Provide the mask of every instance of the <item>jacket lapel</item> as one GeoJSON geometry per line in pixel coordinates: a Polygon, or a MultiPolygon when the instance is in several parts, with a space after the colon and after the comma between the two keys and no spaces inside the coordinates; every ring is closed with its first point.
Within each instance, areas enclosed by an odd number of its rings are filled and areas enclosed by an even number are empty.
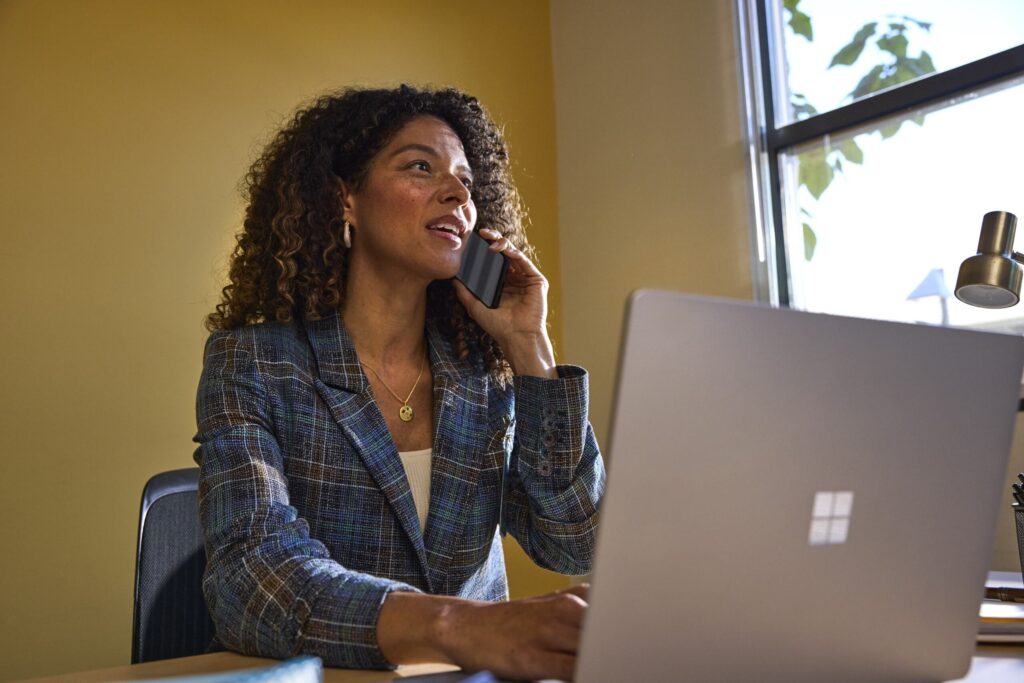
{"type": "Polygon", "coordinates": [[[487,434],[487,378],[481,373],[473,372],[469,364],[458,360],[448,343],[434,326],[428,325],[432,370],[434,377],[434,431],[431,482],[431,497],[425,533],[426,554],[431,575],[431,585],[442,590],[456,549],[462,536],[480,472],[480,465],[487,434]]]}
{"type": "Polygon", "coordinates": [[[430,570],[423,538],[410,488],[393,440],[375,401],[353,345],[338,315],[306,323],[307,334],[317,361],[319,376],[315,382],[316,389],[391,506],[415,551],[422,570],[430,586],[430,570]]]}

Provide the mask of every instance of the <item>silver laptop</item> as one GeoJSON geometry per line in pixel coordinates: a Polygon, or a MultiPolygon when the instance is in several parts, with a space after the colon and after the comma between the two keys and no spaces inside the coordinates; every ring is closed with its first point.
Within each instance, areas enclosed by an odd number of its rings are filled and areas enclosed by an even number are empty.
{"type": "Polygon", "coordinates": [[[583,633],[577,679],[583,683],[637,681],[940,681],[962,677],[969,667],[1019,396],[1024,340],[1006,335],[822,315],[656,291],[638,291],[627,306],[610,442],[608,488],[602,511],[590,606],[583,633]]]}

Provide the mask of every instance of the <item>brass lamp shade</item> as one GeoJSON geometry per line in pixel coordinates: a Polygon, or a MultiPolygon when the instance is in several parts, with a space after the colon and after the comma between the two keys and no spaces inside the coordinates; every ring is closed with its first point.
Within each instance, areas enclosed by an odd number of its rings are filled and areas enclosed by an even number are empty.
{"type": "Polygon", "coordinates": [[[977,255],[968,258],[961,265],[955,289],[955,296],[965,303],[982,308],[1004,308],[1012,306],[1019,302],[1024,270],[1018,260],[1021,256],[1011,251],[1017,218],[1010,212],[996,211],[984,215],[977,255]]]}
{"type": "Polygon", "coordinates": [[[968,304],[985,308],[1005,308],[1018,304],[1022,281],[1022,267],[1010,258],[999,255],[985,255],[979,254],[965,260],[961,265],[955,291],[956,298],[968,304]]]}

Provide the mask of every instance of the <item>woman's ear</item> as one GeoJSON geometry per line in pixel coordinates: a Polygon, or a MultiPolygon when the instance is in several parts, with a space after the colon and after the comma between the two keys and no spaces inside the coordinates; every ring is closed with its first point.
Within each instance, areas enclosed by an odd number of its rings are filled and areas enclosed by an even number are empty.
{"type": "Polygon", "coordinates": [[[354,194],[351,190],[349,185],[344,179],[338,178],[337,183],[337,189],[342,211],[343,220],[354,223],[355,198],[354,194]]]}

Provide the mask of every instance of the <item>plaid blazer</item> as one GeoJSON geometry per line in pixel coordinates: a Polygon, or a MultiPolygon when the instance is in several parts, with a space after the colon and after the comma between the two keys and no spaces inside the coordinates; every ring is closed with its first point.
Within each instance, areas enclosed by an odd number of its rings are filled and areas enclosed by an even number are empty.
{"type": "Polygon", "coordinates": [[[200,466],[199,506],[208,562],[202,588],[222,645],[245,654],[282,658],[302,653],[317,655],[329,665],[368,668],[389,667],[375,640],[378,614],[386,595],[392,590],[419,591],[485,600],[507,600],[507,581],[498,530],[511,532],[528,554],[543,567],[572,575],[590,571],[605,470],[587,415],[587,375],[580,367],[559,366],[559,380],[517,376],[506,389],[492,381],[479,364],[458,360],[449,342],[431,323],[426,330],[434,382],[434,431],[430,505],[425,531],[421,533],[410,489],[394,444],[339,316],[291,325],[260,324],[212,334],[207,343],[197,400],[196,460],[200,466]]]}

